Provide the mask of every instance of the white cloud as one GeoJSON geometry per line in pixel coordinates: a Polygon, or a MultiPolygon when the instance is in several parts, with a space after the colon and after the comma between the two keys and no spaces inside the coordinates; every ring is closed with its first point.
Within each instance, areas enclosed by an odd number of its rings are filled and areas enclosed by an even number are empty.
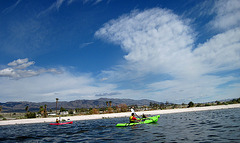
{"type": "Polygon", "coordinates": [[[104,78],[104,77],[100,79],[100,81],[104,81],[108,80],[108,78],[104,78]]]}
{"type": "Polygon", "coordinates": [[[194,53],[195,57],[199,58],[200,61],[206,65],[209,71],[207,72],[217,72],[227,70],[232,70],[239,69],[240,67],[240,28],[236,28],[228,31],[224,33],[219,34],[211,38],[210,40],[203,44],[199,45],[197,49],[194,50],[194,53]]]}
{"type": "Polygon", "coordinates": [[[86,74],[82,74],[79,76],[72,75],[72,74],[65,70],[62,74],[54,74],[44,73],[38,76],[33,77],[29,78],[24,78],[20,80],[9,80],[6,78],[1,78],[0,83],[1,98],[1,102],[10,101],[36,101],[34,102],[48,101],[50,102],[55,100],[55,98],[59,98],[62,101],[70,101],[78,99],[96,99],[95,95],[101,93],[111,93],[117,86],[110,84],[106,84],[96,81],[91,76],[86,74]]]}
{"type": "Polygon", "coordinates": [[[36,76],[46,72],[55,73],[59,73],[61,72],[56,69],[50,69],[40,68],[36,70],[28,69],[27,68],[35,63],[34,61],[28,61],[28,58],[24,58],[26,59],[21,59],[15,60],[12,62],[8,63],[8,67],[4,69],[0,70],[0,77],[8,77],[12,79],[19,79],[23,78],[36,76]]]}
{"type": "Polygon", "coordinates": [[[22,59],[14,60],[14,61],[9,63],[8,66],[9,66],[19,69],[24,69],[34,64],[34,62],[32,61],[28,62],[28,58],[24,58],[26,59],[22,59]]]}
{"type": "Polygon", "coordinates": [[[122,93],[116,92],[112,92],[110,93],[101,93],[94,95],[97,96],[101,96],[99,97],[104,96],[102,97],[107,96],[113,96],[121,94],[122,93]]]}
{"type": "Polygon", "coordinates": [[[77,75],[69,72],[66,68],[61,68],[61,74],[58,69],[50,68],[52,69],[38,68],[34,68],[26,66],[26,68],[33,68],[31,69],[19,69],[15,68],[25,64],[34,61],[30,61],[26,58],[27,59],[19,59],[9,63],[8,66],[11,66],[0,70],[0,87],[1,95],[0,93],[1,100],[0,102],[15,101],[32,101],[36,102],[49,101],[54,101],[56,97],[63,101],[70,101],[80,99],[93,99],[100,98],[95,95],[104,95],[105,97],[109,97],[114,95],[114,97],[120,97],[117,95],[121,95],[121,91],[116,90],[117,86],[113,84],[104,83],[102,80],[97,80],[89,74],[78,73],[77,75]],[[9,78],[14,79],[18,80],[9,80],[9,78]],[[58,74],[51,74],[56,73],[58,74]]]}
{"type": "Polygon", "coordinates": [[[211,20],[211,24],[216,28],[223,29],[229,29],[240,26],[240,0],[221,0],[217,1],[214,7],[214,8],[216,15],[216,16],[212,22],[211,20]]]}
{"type": "MultiPolygon", "coordinates": [[[[154,8],[143,12],[133,11],[131,14],[122,16],[116,20],[113,20],[104,25],[104,27],[98,30],[95,34],[96,36],[104,38],[118,44],[120,44],[123,49],[129,53],[124,57],[126,60],[128,65],[124,65],[125,70],[124,71],[125,76],[127,71],[139,71],[139,74],[154,73],[158,74],[163,73],[167,73],[179,77],[189,75],[193,76],[202,72],[202,70],[196,61],[191,52],[194,40],[194,34],[190,27],[181,19],[170,11],[161,9],[154,8]]],[[[109,73],[111,71],[105,71],[105,73],[109,73]]],[[[120,68],[124,68],[121,65],[120,68]]],[[[115,67],[119,69],[119,67],[115,67]]]]}
{"type": "Polygon", "coordinates": [[[10,68],[6,68],[1,70],[0,71],[0,76],[12,76],[16,75],[16,71],[15,73],[14,69],[10,68]]]}
{"type": "MultiPolygon", "coordinates": [[[[218,95],[226,98],[230,92],[223,92],[227,90],[218,87],[220,86],[236,79],[237,78],[227,75],[208,75],[217,72],[229,70],[235,70],[240,68],[240,38],[240,32],[239,28],[232,29],[223,33],[218,34],[210,39],[205,43],[199,46],[194,50],[195,32],[191,29],[189,24],[185,20],[174,14],[170,10],[155,8],[154,9],[146,10],[142,12],[134,11],[127,15],[124,15],[115,20],[112,20],[105,24],[95,34],[95,36],[105,39],[116,44],[118,44],[128,53],[124,57],[126,61],[124,64],[115,66],[110,70],[102,72],[102,76],[108,78],[108,81],[123,81],[128,82],[137,79],[147,79],[152,73],[157,77],[165,74],[170,76],[169,80],[163,79],[148,81],[147,88],[142,92],[149,95],[149,97],[156,99],[171,99],[179,102],[184,99],[199,100],[203,101],[216,100],[218,95]]],[[[136,86],[139,86],[136,81],[136,86]]]]}
{"type": "Polygon", "coordinates": [[[15,60],[14,61],[9,63],[8,65],[11,66],[15,66],[29,62],[28,61],[28,59],[26,57],[25,59],[21,59],[15,60]]]}
{"type": "Polygon", "coordinates": [[[223,97],[222,99],[229,97],[228,93],[224,93],[225,89],[217,88],[218,86],[228,82],[231,81],[236,80],[236,78],[231,76],[225,77],[212,76],[208,76],[204,75],[206,76],[200,76],[199,78],[195,79],[186,79],[168,80],[156,82],[152,83],[148,85],[148,88],[152,95],[159,96],[161,96],[162,101],[167,100],[174,101],[180,103],[184,101],[187,102],[198,99],[198,102],[204,102],[209,101],[209,97],[211,101],[217,100],[219,99],[218,95],[223,97]]]}

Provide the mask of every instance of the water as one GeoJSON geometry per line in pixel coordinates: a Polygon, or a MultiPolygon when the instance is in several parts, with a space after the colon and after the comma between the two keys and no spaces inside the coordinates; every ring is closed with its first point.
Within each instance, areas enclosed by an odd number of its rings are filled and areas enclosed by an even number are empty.
{"type": "Polygon", "coordinates": [[[116,123],[121,123],[128,122],[128,118],[120,118],[96,120],[84,121],[76,121],[72,124],[59,126],[51,126],[47,123],[35,124],[18,125],[0,126],[0,142],[71,142],[140,142],[209,142],[240,142],[240,107],[235,109],[230,109],[206,111],[183,113],[161,115],[157,124],[143,124],[131,127],[127,127],[119,128],[115,127],[116,123]]]}

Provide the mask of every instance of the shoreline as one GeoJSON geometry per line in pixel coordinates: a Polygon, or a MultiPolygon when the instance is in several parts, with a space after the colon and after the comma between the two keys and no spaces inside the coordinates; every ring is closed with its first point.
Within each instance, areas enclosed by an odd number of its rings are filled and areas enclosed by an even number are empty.
{"type": "MultiPolygon", "coordinates": [[[[228,109],[233,108],[240,108],[240,104],[232,104],[228,105],[223,105],[209,106],[201,107],[185,108],[171,109],[161,110],[143,111],[139,111],[135,113],[138,115],[142,115],[143,113],[147,115],[155,115],[170,114],[175,113],[190,112],[194,112],[212,110],[228,109]]],[[[101,119],[108,118],[112,118],[129,117],[131,113],[132,112],[123,112],[121,113],[117,113],[101,114],[85,115],[75,116],[71,116],[61,117],[61,119],[65,119],[67,121],[69,118],[71,121],[88,120],[101,119]]],[[[0,126],[7,125],[27,124],[40,123],[47,123],[54,122],[56,121],[56,117],[52,117],[48,118],[40,118],[24,119],[12,120],[8,120],[0,121],[0,126]]]]}

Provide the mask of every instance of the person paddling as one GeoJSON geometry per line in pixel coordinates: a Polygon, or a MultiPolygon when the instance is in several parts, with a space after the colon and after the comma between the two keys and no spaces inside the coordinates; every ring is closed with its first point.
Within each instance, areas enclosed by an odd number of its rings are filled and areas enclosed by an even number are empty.
{"type": "Polygon", "coordinates": [[[142,114],[142,118],[149,118],[144,114],[142,114]]]}
{"type": "Polygon", "coordinates": [[[136,118],[134,113],[133,112],[129,119],[130,123],[136,123],[140,121],[136,118]]]}
{"type": "Polygon", "coordinates": [[[56,119],[56,123],[59,123],[61,121],[61,117],[59,117],[56,119]]]}

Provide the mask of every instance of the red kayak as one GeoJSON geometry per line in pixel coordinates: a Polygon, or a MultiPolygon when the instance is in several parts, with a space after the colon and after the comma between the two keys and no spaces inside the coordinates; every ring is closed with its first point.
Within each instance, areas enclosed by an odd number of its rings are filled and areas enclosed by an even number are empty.
{"type": "Polygon", "coordinates": [[[71,122],[67,122],[57,123],[50,123],[50,125],[60,125],[69,124],[73,124],[73,121],[69,121],[71,122]]]}

